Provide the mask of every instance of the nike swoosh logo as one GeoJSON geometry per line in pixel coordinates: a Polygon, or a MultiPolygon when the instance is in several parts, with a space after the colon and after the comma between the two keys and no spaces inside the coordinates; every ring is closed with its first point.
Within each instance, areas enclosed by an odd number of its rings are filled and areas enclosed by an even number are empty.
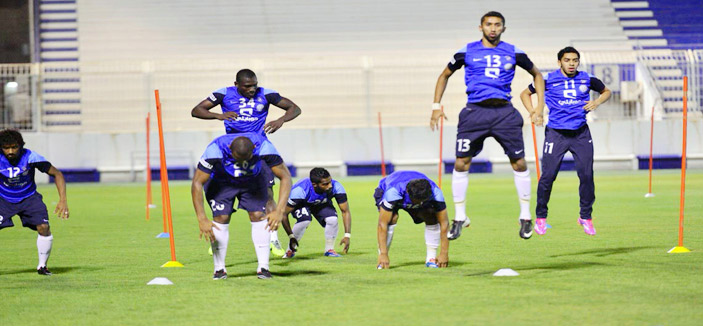
{"type": "Polygon", "coordinates": [[[589,140],[589,143],[592,143],[592,140],[589,140]]]}
{"type": "Polygon", "coordinates": [[[482,58],[473,58],[473,61],[478,61],[482,60],[482,58]]]}
{"type": "Polygon", "coordinates": [[[522,150],[518,150],[520,151],[515,151],[515,154],[519,154],[524,151],[522,150]]]}

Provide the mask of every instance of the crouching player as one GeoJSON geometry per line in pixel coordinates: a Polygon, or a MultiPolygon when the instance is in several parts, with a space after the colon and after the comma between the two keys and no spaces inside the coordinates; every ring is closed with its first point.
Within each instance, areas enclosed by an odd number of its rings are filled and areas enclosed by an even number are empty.
{"type": "Polygon", "coordinates": [[[269,244],[270,234],[268,230],[276,230],[282,218],[291,189],[291,178],[290,173],[275,149],[258,133],[242,133],[221,136],[212,141],[201,158],[193,180],[191,192],[194,206],[200,229],[200,236],[204,236],[212,243],[214,266],[214,279],[225,279],[227,275],[225,261],[229,237],[229,224],[235,198],[239,201],[238,207],[247,211],[252,225],[251,233],[258,261],[257,276],[261,279],[271,279],[269,268],[269,244]],[[266,212],[266,205],[268,198],[268,184],[272,173],[281,180],[278,203],[275,210],[266,212]],[[203,190],[213,215],[213,221],[207,219],[203,205],[203,190]]]}
{"type": "Polygon", "coordinates": [[[341,183],[332,179],[330,174],[325,168],[317,167],[310,170],[310,177],[298,181],[293,187],[284,216],[282,224],[290,239],[289,247],[283,258],[292,258],[305,231],[311,222],[313,215],[325,230],[325,247],[324,256],[331,257],[342,257],[333,249],[338,230],[338,222],[337,213],[332,202],[332,197],[336,200],[342,214],[345,232],[344,237],[339,244],[344,246],[342,252],[346,254],[350,246],[351,216],[347,199],[347,195],[341,183]],[[291,229],[288,216],[291,212],[297,221],[291,229]]]}
{"type": "Polygon", "coordinates": [[[0,135],[0,144],[3,154],[0,158],[0,216],[0,229],[14,226],[12,219],[13,215],[19,215],[22,225],[38,232],[37,242],[38,258],[37,274],[49,276],[53,274],[47,268],[47,262],[51,253],[53,238],[48,221],[48,213],[47,208],[42,199],[42,195],[37,192],[34,179],[35,169],[54,177],[59,196],[59,200],[54,212],[59,218],[68,219],[69,213],[67,204],[65,180],[61,172],[49,163],[44,157],[24,147],[23,136],[16,130],[1,130],[0,135]]]}
{"type": "Polygon", "coordinates": [[[379,211],[378,235],[379,256],[377,269],[386,269],[390,266],[388,253],[391,243],[395,226],[399,217],[398,212],[401,208],[408,212],[415,224],[425,223],[425,239],[427,247],[426,266],[431,268],[448,267],[448,219],[443,194],[436,184],[423,174],[415,171],[397,171],[380,180],[379,185],[374,194],[374,198],[379,211]],[[438,258],[437,251],[441,241],[441,248],[438,258]]]}

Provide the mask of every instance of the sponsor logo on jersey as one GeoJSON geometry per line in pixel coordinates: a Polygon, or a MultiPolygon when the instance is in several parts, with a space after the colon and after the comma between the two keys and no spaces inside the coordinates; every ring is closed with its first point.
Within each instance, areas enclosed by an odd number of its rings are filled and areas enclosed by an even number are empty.
{"type": "Polygon", "coordinates": [[[583,101],[580,100],[570,99],[566,100],[559,100],[558,103],[560,105],[572,105],[579,104],[583,101]]]}

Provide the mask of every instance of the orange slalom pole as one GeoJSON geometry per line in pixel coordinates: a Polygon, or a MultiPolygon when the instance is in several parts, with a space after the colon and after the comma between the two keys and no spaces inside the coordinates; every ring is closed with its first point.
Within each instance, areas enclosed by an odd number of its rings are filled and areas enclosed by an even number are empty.
{"type": "Polygon", "coordinates": [[[537,179],[539,180],[541,176],[540,164],[539,159],[539,153],[537,144],[535,127],[534,123],[531,123],[531,126],[533,138],[533,144],[534,148],[535,160],[537,175],[537,179]]]}
{"type": "Polygon", "coordinates": [[[152,205],[151,173],[150,162],[150,113],[147,113],[146,122],[146,172],[145,170],[146,176],[146,220],[150,220],[150,209],[152,205]]]}
{"type": "Polygon", "coordinates": [[[678,246],[683,248],[684,216],[685,185],[686,167],[686,158],[687,136],[687,101],[688,81],[688,77],[684,75],[683,80],[683,133],[682,150],[681,173],[680,205],[679,227],[679,231],[678,246]]]}
{"type": "Polygon", "coordinates": [[[650,143],[649,164],[649,179],[648,192],[646,196],[646,197],[650,197],[653,196],[652,189],[652,181],[653,159],[653,136],[654,110],[654,106],[652,106],[651,114],[650,133],[650,143]]]}
{"type": "Polygon", "coordinates": [[[386,175],[386,168],[384,156],[383,138],[382,129],[382,125],[381,114],[382,113],[378,112],[378,120],[379,128],[380,142],[381,160],[382,160],[381,164],[381,168],[382,176],[385,177],[386,175]]]}
{"type": "Polygon", "coordinates": [[[168,230],[170,243],[171,257],[171,262],[176,262],[175,247],[170,202],[170,196],[168,184],[167,168],[165,156],[164,142],[162,122],[162,116],[161,105],[159,95],[159,91],[155,90],[156,109],[157,113],[160,154],[160,172],[162,191],[162,195],[163,215],[168,224],[168,230]]]}
{"type": "MultiPolygon", "coordinates": [[[[442,177],[444,164],[443,163],[443,127],[444,117],[440,118],[440,123],[439,144],[439,155],[438,182],[438,186],[441,190],[442,186],[442,177]]],[[[440,108],[441,112],[444,113],[443,106],[443,104],[440,108]]]]}

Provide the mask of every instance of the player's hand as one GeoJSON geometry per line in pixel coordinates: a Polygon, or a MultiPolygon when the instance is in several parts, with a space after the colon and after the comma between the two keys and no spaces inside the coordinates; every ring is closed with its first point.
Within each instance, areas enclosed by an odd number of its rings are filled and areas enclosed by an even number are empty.
{"type": "Polygon", "coordinates": [[[388,254],[379,254],[377,268],[380,269],[387,269],[391,268],[389,266],[390,264],[388,254]]]}
{"type": "Polygon", "coordinates": [[[531,117],[532,123],[536,125],[537,126],[542,126],[543,122],[543,118],[542,115],[536,114],[538,113],[533,113],[531,117]]]}
{"type": "Polygon", "coordinates": [[[219,231],[219,229],[211,220],[207,219],[199,219],[199,224],[200,234],[199,238],[202,239],[204,234],[206,241],[207,239],[210,243],[215,242],[215,237],[213,232],[213,228],[218,229],[219,231]]]}
{"type": "Polygon", "coordinates": [[[586,101],[586,104],[583,108],[585,111],[590,112],[594,110],[598,107],[598,104],[594,101],[586,101]]]}
{"type": "Polygon", "coordinates": [[[269,134],[274,132],[281,128],[284,123],[284,119],[278,119],[269,122],[264,125],[264,129],[265,133],[269,134]]]}
{"type": "Polygon", "coordinates": [[[274,210],[266,215],[267,221],[267,229],[270,231],[275,231],[278,229],[279,225],[283,218],[283,214],[277,210],[274,210]]]}
{"type": "Polygon", "coordinates": [[[69,212],[66,200],[60,200],[57,204],[57,205],[54,212],[59,218],[64,219],[68,219],[69,217],[69,212]]]}
{"type": "Polygon", "coordinates": [[[442,118],[446,121],[448,120],[445,114],[440,110],[433,110],[432,113],[430,124],[431,130],[433,131],[440,128],[438,126],[439,124],[440,118],[442,118]]]}
{"type": "Polygon", "coordinates": [[[437,263],[438,267],[443,268],[448,266],[448,253],[446,252],[440,252],[439,257],[438,255],[437,263]]]}
{"type": "Polygon", "coordinates": [[[346,237],[344,237],[340,242],[339,244],[344,246],[342,252],[345,254],[347,254],[350,246],[350,238],[346,237]]]}
{"type": "Polygon", "coordinates": [[[291,237],[289,241],[289,248],[294,252],[296,252],[299,245],[299,244],[296,238],[295,237],[291,237]]]}
{"type": "Polygon", "coordinates": [[[235,120],[238,116],[237,112],[229,111],[223,113],[218,116],[218,120],[224,121],[225,120],[235,120]]]}

